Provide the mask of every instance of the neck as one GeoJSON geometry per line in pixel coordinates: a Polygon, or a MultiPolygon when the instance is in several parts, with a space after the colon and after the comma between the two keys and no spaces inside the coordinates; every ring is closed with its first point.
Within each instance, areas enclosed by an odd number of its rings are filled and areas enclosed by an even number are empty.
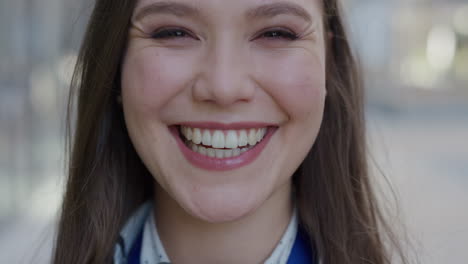
{"type": "Polygon", "coordinates": [[[273,251],[286,229],[292,216],[291,183],[287,183],[278,190],[257,209],[252,213],[240,219],[226,223],[209,223],[193,217],[185,212],[170,196],[157,185],[156,189],[156,199],[155,214],[158,231],[165,249],[172,263],[262,263],[273,251]]]}

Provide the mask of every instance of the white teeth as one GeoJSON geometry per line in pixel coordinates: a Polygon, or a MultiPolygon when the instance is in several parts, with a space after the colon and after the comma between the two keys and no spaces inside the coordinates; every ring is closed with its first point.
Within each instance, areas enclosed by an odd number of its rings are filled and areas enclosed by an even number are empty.
{"type": "MultiPolygon", "coordinates": [[[[213,148],[219,148],[221,149],[225,147],[225,142],[224,133],[221,131],[218,130],[214,131],[211,141],[212,144],[211,144],[213,148]]],[[[207,145],[206,143],[205,145],[207,145]]],[[[206,131],[205,132],[206,134],[206,131]]]]}
{"type": "Polygon", "coordinates": [[[224,150],[224,156],[225,158],[229,158],[233,156],[233,150],[231,149],[227,150],[224,150]]]}
{"type": "Polygon", "coordinates": [[[238,144],[238,139],[236,133],[236,131],[231,130],[227,132],[226,140],[225,142],[225,146],[226,148],[230,148],[232,149],[237,148],[238,144]]]}
{"type": "Polygon", "coordinates": [[[218,149],[217,150],[216,148],[215,153],[216,158],[224,158],[224,150],[218,149]]]}
{"type": "Polygon", "coordinates": [[[206,146],[211,146],[211,135],[209,131],[208,130],[204,130],[202,137],[202,144],[206,146]]]}
{"type": "Polygon", "coordinates": [[[256,141],[259,142],[262,138],[261,134],[261,130],[257,130],[256,135],[256,141]]]}
{"type": "Polygon", "coordinates": [[[195,144],[191,144],[191,149],[195,152],[199,151],[198,150],[198,146],[195,144]]]}
{"type": "Polygon", "coordinates": [[[187,127],[182,127],[181,129],[181,133],[183,134],[186,139],[190,140],[189,137],[188,133],[192,134],[191,133],[191,129],[190,129],[187,127]]]}
{"type": "Polygon", "coordinates": [[[249,147],[230,149],[222,149],[206,148],[202,146],[197,146],[196,144],[190,143],[189,142],[190,147],[193,151],[209,157],[221,159],[225,158],[229,158],[238,156],[243,153],[251,149],[253,147],[249,147]]]}
{"type": "Polygon", "coordinates": [[[216,156],[215,149],[211,148],[207,148],[207,155],[210,157],[214,157],[216,156]]]}
{"type": "Polygon", "coordinates": [[[215,130],[195,128],[181,126],[181,133],[187,141],[190,141],[198,145],[202,144],[205,146],[209,146],[213,148],[220,149],[234,149],[247,146],[254,146],[264,138],[268,128],[258,128],[235,130],[215,130]]]}
{"type": "Polygon", "coordinates": [[[241,153],[240,149],[238,148],[237,148],[233,150],[233,154],[234,158],[235,156],[239,156],[241,153]]]}
{"type": "Polygon", "coordinates": [[[192,129],[186,127],[185,132],[185,134],[184,134],[187,140],[192,140],[192,135],[193,137],[192,133],[192,129]]]}
{"type": "Polygon", "coordinates": [[[253,146],[257,142],[256,131],[255,129],[251,129],[249,130],[248,141],[249,145],[253,146]]]}
{"type": "Polygon", "coordinates": [[[266,128],[262,128],[262,129],[257,130],[256,134],[256,138],[257,142],[260,142],[263,138],[266,132],[266,128]]]}
{"type": "Polygon", "coordinates": [[[248,138],[246,130],[241,130],[239,134],[238,142],[238,146],[242,147],[247,145],[248,143],[248,138]]]}
{"type": "Polygon", "coordinates": [[[198,151],[197,152],[203,155],[207,155],[207,149],[205,147],[199,146],[198,151]]]}
{"type": "MultiPolygon", "coordinates": [[[[192,142],[196,144],[200,144],[202,140],[202,137],[200,129],[196,128],[193,129],[192,142]]],[[[189,127],[188,130],[191,130],[189,127]]]]}

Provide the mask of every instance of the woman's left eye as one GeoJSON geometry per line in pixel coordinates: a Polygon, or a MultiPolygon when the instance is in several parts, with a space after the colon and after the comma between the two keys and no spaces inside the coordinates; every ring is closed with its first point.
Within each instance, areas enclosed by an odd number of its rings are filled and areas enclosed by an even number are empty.
{"type": "Polygon", "coordinates": [[[274,39],[294,40],[298,39],[298,37],[296,33],[290,31],[279,29],[275,30],[271,30],[264,32],[259,35],[259,38],[274,39]]]}

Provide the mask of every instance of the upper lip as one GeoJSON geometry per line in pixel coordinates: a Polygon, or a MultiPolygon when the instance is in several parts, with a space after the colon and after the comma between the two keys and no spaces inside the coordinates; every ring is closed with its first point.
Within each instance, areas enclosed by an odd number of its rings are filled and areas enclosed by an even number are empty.
{"type": "Polygon", "coordinates": [[[180,126],[185,126],[189,127],[207,129],[230,130],[247,129],[256,128],[273,127],[278,126],[277,124],[264,122],[242,122],[224,123],[209,121],[205,122],[184,122],[177,124],[180,126]]]}

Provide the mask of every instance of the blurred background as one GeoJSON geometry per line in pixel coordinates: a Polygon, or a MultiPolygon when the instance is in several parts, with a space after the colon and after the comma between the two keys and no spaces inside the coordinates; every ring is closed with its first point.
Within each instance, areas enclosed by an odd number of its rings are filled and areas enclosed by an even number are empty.
{"type": "MultiPolygon", "coordinates": [[[[385,175],[399,198],[399,217],[407,227],[406,233],[413,243],[413,248],[422,263],[467,263],[468,250],[468,0],[346,0],[345,4],[352,38],[365,72],[367,92],[367,114],[369,142],[377,182],[384,182],[380,172],[385,175]]],[[[0,7],[0,263],[49,263],[55,222],[64,184],[63,132],[68,85],[86,23],[92,9],[93,0],[1,0],[0,7]]]]}

